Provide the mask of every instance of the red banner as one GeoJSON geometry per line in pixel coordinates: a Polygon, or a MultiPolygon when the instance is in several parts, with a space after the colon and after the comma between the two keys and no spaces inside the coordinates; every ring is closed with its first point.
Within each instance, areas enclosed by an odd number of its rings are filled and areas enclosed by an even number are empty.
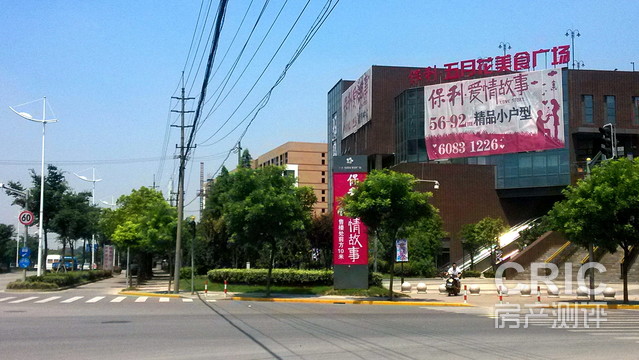
{"type": "Polygon", "coordinates": [[[338,199],[346,195],[359,182],[363,181],[366,177],[367,173],[333,173],[333,190],[334,195],[333,206],[333,265],[368,265],[368,241],[367,230],[365,226],[359,218],[352,218],[342,215],[338,199]]]}

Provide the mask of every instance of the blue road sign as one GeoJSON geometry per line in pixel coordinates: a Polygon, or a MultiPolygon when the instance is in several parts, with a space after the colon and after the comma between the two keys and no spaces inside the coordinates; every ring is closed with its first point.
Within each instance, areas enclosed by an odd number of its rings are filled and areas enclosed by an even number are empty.
{"type": "Polygon", "coordinates": [[[20,259],[18,263],[20,268],[25,268],[25,269],[29,267],[30,263],[31,263],[29,258],[26,258],[24,257],[20,259]]]}
{"type": "Polygon", "coordinates": [[[31,250],[27,247],[22,247],[21,249],[20,247],[19,253],[21,258],[26,258],[30,256],[31,252],[31,250]]]}

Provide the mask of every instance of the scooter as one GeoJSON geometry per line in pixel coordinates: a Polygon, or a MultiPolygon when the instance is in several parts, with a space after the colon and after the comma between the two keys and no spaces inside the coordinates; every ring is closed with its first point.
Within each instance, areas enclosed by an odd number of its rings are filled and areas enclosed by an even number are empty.
{"type": "Polygon", "coordinates": [[[459,278],[451,276],[449,276],[446,281],[445,285],[448,296],[454,296],[459,295],[461,288],[461,286],[459,278]]]}

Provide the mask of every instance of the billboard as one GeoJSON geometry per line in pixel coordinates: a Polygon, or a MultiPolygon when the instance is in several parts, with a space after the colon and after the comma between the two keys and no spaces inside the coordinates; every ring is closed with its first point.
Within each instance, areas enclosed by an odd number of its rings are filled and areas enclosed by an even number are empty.
{"type": "Polygon", "coordinates": [[[371,119],[372,115],[372,67],[366,72],[342,94],[342,139],[354,133],[371,119]]]}
{"type": "Polygon", "coordinates": [[[565,147],[562,86],[562,72],[558,69],[527,72],[427,86],[424,89],[425,115],[425,137],[428,156],[430,160],[491,155],[561,148],[565,147]]]}
{"type": "Polygon", "coordinates": [[[334,198],[333,201],[333,214],[334,218],[333,223],[334,228],[333,231],[333,265],[368,265],[368,244],[367,231],[366,227],[359,218],[351,218],[344,215],[339,207],[339,199],[349,193],[356,184],[366,178],[367,172],[346,172],[342,173],[336,172],[333,175],[334,198]]]}

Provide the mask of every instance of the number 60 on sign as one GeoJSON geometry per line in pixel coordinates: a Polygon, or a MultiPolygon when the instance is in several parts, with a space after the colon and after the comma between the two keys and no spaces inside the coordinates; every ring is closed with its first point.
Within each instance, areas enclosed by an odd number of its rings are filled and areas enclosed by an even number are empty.
{"type": "Polygon", "coordinates": [[[34,221],[34,214],[30,211],[25,211],[27,210],[23,211],[19,214],[19,222],[24,225],[27,226],[31,225],[34,221]]]}

